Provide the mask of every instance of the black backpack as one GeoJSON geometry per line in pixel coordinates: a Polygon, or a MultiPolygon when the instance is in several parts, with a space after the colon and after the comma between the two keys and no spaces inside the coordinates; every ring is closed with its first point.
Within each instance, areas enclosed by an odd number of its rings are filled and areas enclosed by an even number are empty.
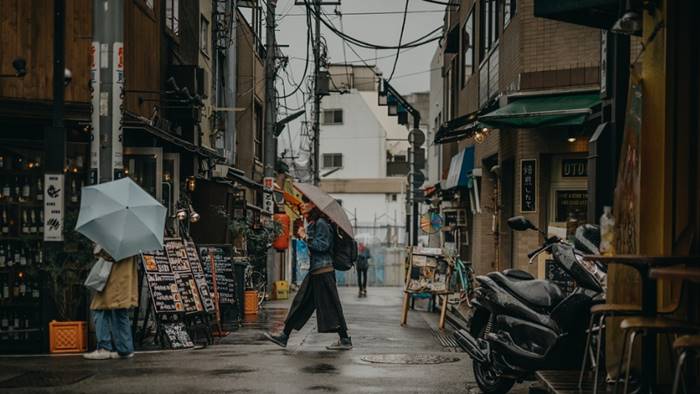
{"type": "Polygon", "coordinates": [[[357,244],[354,239],[338,229],[336,225],[333,225],[335,235],[333,245],[333,266],[335,270],[342,271],[349,271],[357,260],[358,256],[357,244]]]}

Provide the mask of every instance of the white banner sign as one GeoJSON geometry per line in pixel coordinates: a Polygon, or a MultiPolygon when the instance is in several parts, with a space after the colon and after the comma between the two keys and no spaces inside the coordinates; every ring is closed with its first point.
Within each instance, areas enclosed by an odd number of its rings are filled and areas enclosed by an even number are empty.
{"type": "Polygon", "coordinates": [[[123,138],[121,125],[122,117],[122,110],[121,108],[123,101],[121,97],[124,86],[124,45],[120,41],[113,44],[113,80],[112,103],[112,165],[113,169],[123,169],[123,138]]]}
{"type": "Polygon", "coordinates": [[[45,174],[44,191],[44,241],[63,241],[64,209],[64,197],[65,191],[64,178],[64,174],[45,174]]]}
{"type": "Polygon", "coordinates": [[[274,185],[274,178],[270,177],[265,177],[263,180],[263,211],[273,215],[274,211],[274,199],[273,195],[274,185]]]}
{"type": "Polygon", "coordinates": [[[92,133],[91,134],[91,156],[90,167],[95,173],[97,182],[99,180],[100,130],[100,62],[101,58],[100,53],[100,44],[93,41],[90,50],[91,58],[90,81],[91,103],[92,107],[91,122],[92,133]]]}

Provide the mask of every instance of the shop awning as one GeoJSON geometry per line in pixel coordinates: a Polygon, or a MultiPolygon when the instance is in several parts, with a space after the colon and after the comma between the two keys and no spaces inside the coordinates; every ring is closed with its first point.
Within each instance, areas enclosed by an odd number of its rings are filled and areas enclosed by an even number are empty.
{"type": "Polygon", "coordinates": [[[439,144],[454,142],[465,138],[472,134],[474,130],[475,130],[480,126],[477,120],[478,117],[476,112],[457,117],[443,124],[437,131],[434,139],[434,143],[439,144]]]}
{"type": "Polygon", "coordinates": [[[518,98],[503,107],[479,117],[479,121],[487,127],[496,128],[530,128],[564,126],[574,126],[583,124],[593,112],[592,108],[600,103],[599,92],[588,92],[587,93],[563,94],[518,98]]]}
{"type": "Polygon", "coordinates": [[[449,171],[448,176],[445,182],[445,189],[450,189],[460,187],[470,187],[471,174],[474,168],[474,147],[471,146],[464,149],[454,156],[452,158],[449,171]]]}
{"type": "Polygon", "coordinates": [[[540,17],[607,30],[614,24],[618,17],[619,0],[535,0],[534,7],[534,16],[540,17]]]}

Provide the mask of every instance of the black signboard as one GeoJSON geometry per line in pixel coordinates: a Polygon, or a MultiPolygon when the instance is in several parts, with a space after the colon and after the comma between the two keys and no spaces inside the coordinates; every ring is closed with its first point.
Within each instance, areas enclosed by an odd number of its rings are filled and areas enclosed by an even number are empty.
{"type": "Polygon", "coordinates": [[[186,251],[196,286],[199,292],[201,302],[206,312],[214,312],[215,308],[207,282],[203,268],[195,244],[188,240],[185,244],[186,251]]]}
{"type": "Polygon", "coordinates": [[[537,180],[536,171],[536,159],[528,159],[526,160],[521,160],[521,212],[536,212],[537,208],[536,193],[536,184],[537,180]]]}
{"type": "Polygon", "coordinates": [[[561,176],[565,178],[570,177],[587,177],[587,159],[583,158],[584,159],[562,159],[562,171],[561,176]]]}
{"type": "Polygon", "coordinates": [[[199,252],[206,280],[209,286],[209,290],[213,293],[213,283],[211,258],[213,257],[214,261],[214,268],[216,271],[216,281],[220,304],[235,304],[235,286],[232,259],[231,260],[232,251],[230,246],[222,245],[200,245],[199,252]]]}
{"type": "Polygon", "coordinates": [[[571,276],[561,267],[557,263],[552,260],[545,260],[545,279],[546,279],[554,283],[561,288],[564,292],[569,293],[573,292],[575,288],[575,282],[571,276]]]}
{"type": "Polygon", "coordinates": [[[164,274],[147,272],[146,277],[150,291],[154,309],[156,314],[165,313],[177,313],[185,311],[175,278],[174,274],[164,274]]]}
{"type": "Polygon", "coordinates": [[[195,347],[189,335],[185,326],[181,321],[177,323],[162,323],[163,330],[172,349],[177,349],[190,348],[195,347]]]}
{"type": "Polygon", "coordinates": [[[574,217],[580,220],[585,220],[587,212],[587,206],[588,202],[586,190],[567,190],[563,191],[559,190],[556,193],[556,222],[564,222],[569,218],[569,214],[572,213],[574,217]]]}

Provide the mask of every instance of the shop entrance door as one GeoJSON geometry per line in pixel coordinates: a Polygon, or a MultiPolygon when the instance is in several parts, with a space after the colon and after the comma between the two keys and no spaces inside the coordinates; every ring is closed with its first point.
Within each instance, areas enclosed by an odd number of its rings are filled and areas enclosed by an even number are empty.
{"type": "Polygon", "coordinates": [[[130,177],[146,191],[159,201],[163,202],[162,193],[163,155],[162,148],[124,148],[124,164],[127,172],[126,175],[130,177]]]}
{"type": "Polygon", "coordinates": [[[587,194],[587,160],[585,154],[571,154],[567,155],[552,156],[551,165],[548,211],[547,209],[547,221],[550,228],[556,228],[565,233],[567,227],[567,223],[580,225],[586,222],[588,201],[587,194]]]}

